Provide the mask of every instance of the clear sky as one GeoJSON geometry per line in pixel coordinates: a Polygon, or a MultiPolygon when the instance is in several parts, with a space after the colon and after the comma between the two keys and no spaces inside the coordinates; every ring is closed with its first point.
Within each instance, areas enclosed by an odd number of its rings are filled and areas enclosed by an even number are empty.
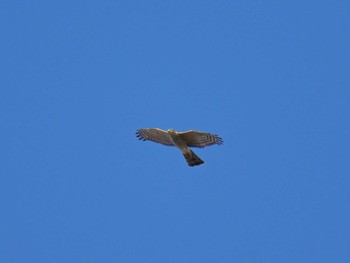
{"type": "Polygon", "coordinates": [[[115,1],[33,1],[5,0],[0,3],[0,212],[0,263],[123,262],[284,262],[350,262],[350,2],[345,0],[247,1],[202,0],[180,1],[155,0],[115,1]],[[148,127],[171,128],[182,131],[192,129],[219,134],[224,140],[224,145],[193,150],[207,163],[197,167],[189,168],[178,149],[136,139],[136,129],[148,127]]]}

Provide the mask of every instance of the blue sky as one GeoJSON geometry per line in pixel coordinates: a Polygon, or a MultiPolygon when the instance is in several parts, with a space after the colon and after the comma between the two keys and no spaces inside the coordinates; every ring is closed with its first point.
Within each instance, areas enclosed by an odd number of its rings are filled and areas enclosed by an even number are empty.
{"type": "Polygon", "coordinates": [[[0,158],[0,262],[233,262],[350,262],[350,150],[350,54],[350,1],[154,1],[4,1],[0,4],[1,55],[0,68],[0,158]],[[181,131],[193,129],[219,134],[224,140],[224,145],[194,150],[206,163],[200,167],[189,168],[178,149],[136,140],[135,129],[146,127],[173,128],[181,131]]]}

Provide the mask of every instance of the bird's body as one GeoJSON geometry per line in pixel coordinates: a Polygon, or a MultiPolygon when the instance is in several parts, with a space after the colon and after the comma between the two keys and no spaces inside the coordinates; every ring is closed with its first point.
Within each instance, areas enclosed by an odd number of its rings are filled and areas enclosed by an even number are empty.
{"type": "Polygon", "coordinates": [[[141,140],[149,140],[169,146],[175,146],[180,149],[187,162],[189,166],[194,166],[199,165],[205,163],[188,147],[196,147],[203,148],[210,145],[216,144],[220,145],[223,144],[223,140],[219,136],[209,133],[191,130],[184,132],[178,132],[172,129],[168,129],[167,131],[157,128],[146,128],[144,129],[140,129],[136,131],[137,137],[141,140]]]}
{"type": "Polygon", "coordinates": [[[187,145],[187,144],[181,137],[177,131],[170,129],[168,131],[170,138],[174,145],[182,151],[183,155],[187,162],[189,166],[193,166],[202,164],[205,162],[199,158],[187,145]]]}

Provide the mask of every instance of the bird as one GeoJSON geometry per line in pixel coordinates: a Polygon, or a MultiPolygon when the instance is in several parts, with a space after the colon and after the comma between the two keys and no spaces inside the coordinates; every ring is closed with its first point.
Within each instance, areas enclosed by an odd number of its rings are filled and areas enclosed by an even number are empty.
{"type": "Polygon", "coordinates": [[[187,164],[191,167],[199,165],[204,164],[204,161],[193,152],[189,147],[194,147],[203,148],[214,144],[219,145],[223,145],[223,139],[215,134],[193,130],[189,130],[184,132],[180,132],[173,129],[163,130],[159,128],[141,128],[136,131],[136,137],[140,140],[144,141],[148,140],[168,146],[176,146],[182,153],[187,162],[187,164]]]}

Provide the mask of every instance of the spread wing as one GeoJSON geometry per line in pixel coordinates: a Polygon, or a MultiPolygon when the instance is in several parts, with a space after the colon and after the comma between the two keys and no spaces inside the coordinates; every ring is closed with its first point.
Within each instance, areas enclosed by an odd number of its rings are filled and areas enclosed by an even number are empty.
{"type": "Polygon", "coordinates": [[[171,140],[169,134],[165,131],[161,129],[157,128],[143,128],[145,129],[141,129],[137,130],[136,135],[139,140],[143,140],[144,141],[149,140],[158,143],[168,146],[174,146],[174,145],[171,140]]]}
{"type": "Polygon", "coordinates": [[[203,148],[207,146],[214,145],[214,144],[221,145],[223,144],[223,139],[221,138],[217,135],[198,131],[190,130],[188,131],[179,133],[180,137],[186,142],[189,147],[196,147],[203,148]]]}

